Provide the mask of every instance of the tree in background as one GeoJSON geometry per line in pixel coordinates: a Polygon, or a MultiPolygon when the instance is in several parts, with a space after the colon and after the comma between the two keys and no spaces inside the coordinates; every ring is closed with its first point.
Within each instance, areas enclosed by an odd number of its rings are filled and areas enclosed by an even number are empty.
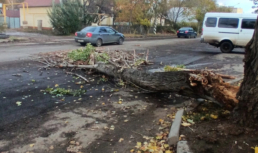
{"type": "Polygon", "coordinates": [[[170,6],[171,6],[169,10],[168,9],[169,13],[168,17],[171,22],[172,20],[172,22],[174,28],[177,23],[179,18],[184,16],[184,12],[185,12],[187,8],[186,5],[186,0],[174,0],[170,1],[169,7],[170,6]]]}
{"type": "Polygon", "coordinates": [[[49,9],[48,15],[50,18],[50,22],[56,32],[60,34],[70,34],[75,32],[81,29],[82,27],[90,25],[97,22],[99,20],[98,19],[97,15],[88,14],[90,13],[87,9],[87,1],[75,0],[73,1],[63,1],[63,5],[54,5],[50,11],[49,9]]]}
{"type": "Polygon", "coordinates": [[[204,18],[206,13],[209,12],[231,12],[233,8],[224,6],[219,6],[216,4],[216,0],[186,0],[186,7],[188,8],[187,11],[184,12],[185,16],[189,16],[193,15],[194,17],[198,22],[198,32],[200,32],[200,27],[202,27],[204,18]]]}
{"type": "Polygon", "coordinates": [[[153,2],[153,0],[146,1],[144,0],[133,0],[135,1],[129,0],[117,0],[115,1],[116,5],[117,15],[116,21],[121,22],[128,22],[131,28],[132,25],[142,25],[146,34],[148,30],[150,27],[150,21],[153,16],[153,12],[151,10],[153,2]]]}

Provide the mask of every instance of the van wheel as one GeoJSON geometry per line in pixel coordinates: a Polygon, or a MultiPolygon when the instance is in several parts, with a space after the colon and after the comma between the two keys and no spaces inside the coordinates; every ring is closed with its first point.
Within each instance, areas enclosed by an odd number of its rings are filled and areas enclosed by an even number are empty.
{"type": "Polygon", "coordinates": [[[220,46],[220,48],[221,52],[225,53],[229,53],[232,52],[233,48],[234,48],[231,42],[227,41],[223,42],[222,42],[220,46]]]}

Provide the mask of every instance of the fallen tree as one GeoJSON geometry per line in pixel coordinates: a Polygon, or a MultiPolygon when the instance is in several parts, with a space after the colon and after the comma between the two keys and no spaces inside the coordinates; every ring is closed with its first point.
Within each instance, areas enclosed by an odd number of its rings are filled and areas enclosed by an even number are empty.
{"type": "Polygon", "coordinates": [[[51,67],[67,68],[78,69],[89,69],[97,71],[113,77],[121,79],[129,83],[139,87],[146,90],[154,92],[176,92],[182,95],[197,98],[203,98],[215,102],[220,105],[227,109],[231,110],[237,105],[238,101],[235,97],[240,87],[233,86],[223,81],[223,77],[226,78],[231,78],[233,77],[224,75],[220,74],[217,74],[214,72],[206,70],[192,70],[181,68],[172,68],[172,71],[168,72],[157,72],[153,73],[146,71],[139,70],[139,66],[149,64],[148,57],[148,52],[144,53],[136,54],[134,50],[133,53],[128,52],[116,51],[105,51],[95,50],[88,46],[87,52],[84,56],[89,56],[83,61],[77,60],[75,61],[68,57],[81,57],[73,54],[76,54],[69,52],[65,52],[50,54],[41,54],[39,59],[41,63],[45,64],[44,68],[51,67]]]}

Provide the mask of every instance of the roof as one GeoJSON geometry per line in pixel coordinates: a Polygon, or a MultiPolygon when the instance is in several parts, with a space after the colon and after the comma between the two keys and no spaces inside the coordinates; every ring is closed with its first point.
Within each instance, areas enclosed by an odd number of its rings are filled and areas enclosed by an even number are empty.
{"type": "MultiPolygon", "coordinates": [[[[52,6],[52,0],[26,0],[23,2],[27,2],[29,7],[48,7],[52,6]]],[[[55,4],[59,4],[60,2],[60,0],[54,0],[55,4]]]]}
{"type": "Polygon", "coordinates": [[[255,19],[257,18],[257,14],[252,14],[238,13],[224,13],[212,12],[208,12],[210,13],[207,13],[206,12],[205,17],[223,17],[238,18],[255,18],[255,19]]]}

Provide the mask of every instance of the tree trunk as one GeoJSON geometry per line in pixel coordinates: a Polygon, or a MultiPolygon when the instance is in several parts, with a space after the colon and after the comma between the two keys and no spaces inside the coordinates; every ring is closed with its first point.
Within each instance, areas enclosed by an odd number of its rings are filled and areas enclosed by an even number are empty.
{"type": "Polygon", "coordinates": [[[258,23],[256,20],[255,30],[254,34],[251,40],[247,45],[245,50],[245,54],[244,63],[245,63],[244,68],[244,79],[242,83],[239,91],[237,95],[237,97],[239,100],[239,104],[236,113],[236,115],[240,122],[244,125],[249,126],[253,126],[257,124],[258,110],[258,62],[258,23]]]}
{"type": "Polygon", "coordinates": [[[109,64],[99,64],[92,66],[80,66],[82,65],[74,66],[59,66],[62,67],[68,67],[89,68],[96,69],[97,71],[113,77],[122,79],[129,83],[130,83],[144,89],[155,92],[176,92],[182,95],[197,98],[202,98],[210,100],[215,102],[223,106],[227,109],[231,110],[237,105],[238,101],[236,98],[236,95],[240,87],[232,86],[229,84],[224,82],[222,78],[218,75],[212,72],[208,71],[189,71],[191,70],[185,71],[159,72],[153,73],[142,71],[135,69],[127,68],[123,69],[119,67],[116,63],[112,62],[109,64]]]}

